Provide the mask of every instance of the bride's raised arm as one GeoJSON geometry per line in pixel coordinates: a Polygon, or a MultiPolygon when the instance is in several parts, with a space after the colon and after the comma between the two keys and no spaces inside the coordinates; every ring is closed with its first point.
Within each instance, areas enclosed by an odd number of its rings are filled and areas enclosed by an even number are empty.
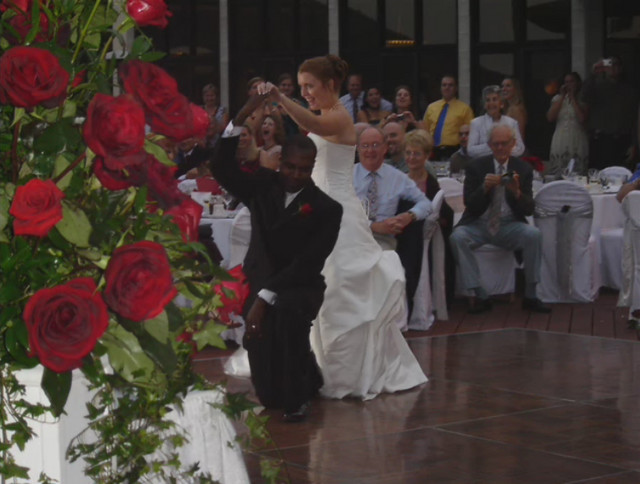
{"type": "Polygon", "coordinates": [[[280,92],[276,86],[268,82],[258,86],[258,93],[269,93],[270,98],[274,101],[279,103],[283,108],[300,127],[305,130],[326,138],[334,138],[335,141],[346,144],[355,144],[355,134],[352,119],[337,98],[333,104],[326,106],[319,106],[321,114],[319,115],[295,102],[280,92]]]}

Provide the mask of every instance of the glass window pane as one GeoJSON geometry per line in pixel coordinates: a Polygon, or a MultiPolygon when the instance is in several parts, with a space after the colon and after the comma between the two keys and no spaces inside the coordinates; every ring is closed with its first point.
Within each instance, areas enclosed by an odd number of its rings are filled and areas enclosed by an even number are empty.
{"type": "Polygon", "coordinates": [[[507,42],[514,41],[514,20],[511,0],[483,0],[478,2],[479,6],[480,28],[480,42],[507,42]]]}
{"type": "Polygon", "coordinates": [[[345,42],[346,46],[350,49],[370,50],[372,46],[377,46],[378,32],[377,9],[375,1],[367,0],[348,0],[347,4],[346,27],[344,30],[345,42]]]}
{"type": "Polygon", "coordinates": [[[640,38],[640,16],[636,15],[637,16],[617,17],[607,17],[606,22],[606,32],[607,38],[631,38],[635,39],[640,38]]]}
{"type": "Polygon", "coordinates": [[[527,40],[552,40],[565,38],[570,29],[570,2],[560,2],[556,0],[527,0],[527,40]]]}
{"type": "Polygon", "coordinates": [[[195,51],[196,55],[215,55],[217,60],[219,52],[219,0],[212,1],[210,0],[205,2],[200,2],[197,4],[195,17],[196,29],[196,42],[195,51]]]}
{"type": "Polygon", "coordinates": [[[499,53],[497,54],[484,54],[479,56],[479,66],[477,80],[476,104],[473,106],[475,114],[482,114],[484,111],[483,102],[481,98],[481,92],[484,87],[488,85],[500,85],[505,76],[513,75],[514,69],[514,56],[510,53],[499,53]]]}
{"type": "Polygon", "coordinates": [[[456,2],[445,2],[438,0],[423,0],[423,45],[457,44],[457,15],[456,2]]]}
{"type": "Polygon", "coordinates": [[[262,25],[263,12],[260,3],[250,0],[235,0],[229,3],[229,20],[228,25],[231,50],[238,52],[251,52],[253,53],[262,52],[263,48],[264,40],[262,25]]]}
{"type": "Polygon", "coordinates": [[[410,41],[415,39],[415,30],[414,19],[415,17],[413,0],[393,0],[395,1],[386,3],[385,18],[386,29],[385,36],[385,41],[387,41],[387,45],[391,45],[395,42],[402,44],[402,41],[410,41]]]}
{"type": "Polygon", "coordinates": [[[267,10],[267,40],[262,45],[272,51],[278,51],[291,48],[293,44],[294,23],[293,16],[293,0],[270,0],[267,10]]]}
{"type": "Polygon", "coordinates": [[[300,32],[300,47],[302,51],[310,51],[316,54],[326,53],[328,50],[328,7],[327,0],[301,0],[300,5],[300,22],[296,27],[300,32]]]}

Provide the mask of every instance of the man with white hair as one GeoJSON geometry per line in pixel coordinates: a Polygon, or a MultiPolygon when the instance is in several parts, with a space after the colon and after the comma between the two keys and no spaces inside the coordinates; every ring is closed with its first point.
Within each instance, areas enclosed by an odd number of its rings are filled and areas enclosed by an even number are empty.
{"type": "Polygon", "coordinates": [[[450,237],[452,252],[459,266],[464,287],[475,295],[469,312],[475,314],[491,310],[492,306],[486,290],[482,287],[478,266],[473,249],[488,243],[513,251],[522,251],[525,279],[525,293],[522,305],[523,309],[543,313],[551,312],[536,296],[536,286],[540,279],[541,251],[541,234],[538,228],[528,224],[525,217],[533,214],[534,204],[532,189],[533,170],[529,164],[511,155],[517,137],[517,129],[505,124],[496,124],[489,129],[488,144],[493,154],[475,159],[467,165],[464,189],[465,212],[450,237]]]}

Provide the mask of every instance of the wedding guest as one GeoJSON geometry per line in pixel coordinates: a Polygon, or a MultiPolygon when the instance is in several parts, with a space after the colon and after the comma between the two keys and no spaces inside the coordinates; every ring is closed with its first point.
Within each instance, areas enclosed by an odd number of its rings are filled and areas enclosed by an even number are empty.
{"type": "Polygon", "coordinates": [[[280,158],[282,147],[286,139],[284,128],[279,117],[269,115],[264,117],[261,129],[262,146],[259,149],[266,154],[269,160],[268,167],[278,167],[280,163],[280,158]]]}
{"type": "Polygon", "coordinates": [[[253,134],[251,126],[246,123],[240,127],[238,146],[234,156],[243,171],[252,172],[256,171],[260,166],[274,170],[277,170],[278,166],[265,152],[260,150],[257,146],[255,137],[253,134]]]}
{"type": "Polygon", "coordinates": [[[362,108],[358,113],[357,118],[357,122],[364,122],[370,125],[377,125],[391,113],[381,108],[381,100],[382,98],[380,89],[376,87],[371,87],[366,90],[364,101],[362,108]]]}
{"type": "Polygon", "coordinates": [[[310,400],[317,395],[323,380],[310,345],[310,327],[321,306],[326,285],[321,271],[336,242],[343,210],[340,204],[329,197],[314,184],[311,177],[317,151],[312,139],[302,135],[294,135],[283,145],[281,171],[275,172],[260,168],[250,175],[242,171],[231,161],[239,139],[237,125],[241,126],[247,115],[264,96],[255,96],[241,109],[228,131],[231,136],[222,138],[219,151],[211,160],[211,170],[224,187],[248,207],[251,214],[251,239],[243,267],[250,286],[250,294],[245,305],[244,316],[247,328],[243,344],[248,351],[252,382],[261,404],[268,408],[282,409],[284,422],[299,422],[307,417],[310,400]]]}
{"type": "Polygon", "coordinates": [[[207,84],[202,88],[203,103],[204,103],[203,107],[209,116],[210,120],[210,125],[207,133],[206,144],[209,147],[213,147],[216,141],[229,121],[229,115],[227,109],[220,105],[219,92],[217,87],[213,84],[207,84]]]}
{"type": "MultiPolygon", "coordinates": [[[[358,113],[362,108],[364,101],[363,79],[361,74],[353,73],[347,77],[347,89],[348,93],[339,98],[339,100],[351,116],[354,123],[358,122],[358,113]]],[[[392,104],[383,98],[381,100],[381,109],[385,111],[392,111],[392,104]]]]}
{"type": "Polygon", "coordinates": [[[498,123],[510,126],[515,131],[515,142],[511,155],[516,156],[520,156],[525,152],[525,147],[520,134],[517,121],[510,117],[502,114],[503,104],[500,94],[501,90],[500,86],[495,85],[491,85],[484,88],[482,92],[484,103],[485,114],[475,118],[471,121],[471,125],[467,150],[468,154],[473,157],[486,156],[491,154],[492,150],[488,143],[489,139],[489,134],[493,126],[498,123]]]}
{"type": "Polygon", "coordinates": [[[588,107],[580,100],[581,79],[578,73],[572,72],[564,75],[564,82],[559,91],[552,99],[550,108],[547,113],[547,121],[556,122],[556,126],[551,142],[549,163],[544,174],[560,176],[567,167],[570,160],[574,160],[572,171],[581,175],[586,175],[588,167],[589,149],[588,138],[585,126],[588,115],[588,107]]]}
{"type": "Polygon", "coordinates": [[[434,138],[433,160],[446,160],[460,147],[459,130],[462,125],[471,123],[473,112],[469,105],[457,99],[457,82],[455,77],[451,75],[445,75],[441,81],[441,99],[430,104],[424,115],[424,127],[434,138]]]}
{"type": "MultiPolygon", "coordinates": [[[[291,99],[303,105],[305,103],[295,96],[296,84],[294,77],[289,73],[284,73],[277,77],[277,82],[276,84],[282,93],[291,99]]],[[[278,107],[279,111],[286,136],[300,133],[300,129],[293,119],[279,105],[278,107]]]]}
{"type": "Polygon", "coordinates": [[[599,169],[614,165],[626,165],[631,157],[633,143],[632,135],[638,107],[638,90],[624,79],[621,60],[615,56],[605,59],[601,59],[593,65],[591,75],[585,80],[582,91],[584,101],[589,108],[589,115],[587,121],[587,126],[589,141],[589,167],[599,169]]]}
{"type": "Polygon", "coordinates": [[[526,216],[533,215],[534,203],[532,190],[533,172],[531,165],[511,155],[519,133],[514,126],[500,123],[489,126],[488,143],[492,154],[475,159],[467,166],[464,187],[465,212],[449,238],[454,257],[460,268],[463,286],[475,295],[469,312],[475,314],[492,310],[492,304],[486,289],[482,286],[477,262],[473,249],[489,243],[511,251],[522,250],[525,278],[525,296],[522,303],[523,309],[546,314],[551,311],[537,298],[536,289],[540,276],[542,241],[539,229],[527,223],[526,216]]]}
{"type": "Polygon", "coordinates": [[[468,145],[470,129],[470,125],[466,124],[461,126],[459,131],[460,143],[460,149],[451,156],[449,160],[449,169],[450,173],[457,173],[464,172],[465,168],[472,158],[468,153],[467,149],[468,145]]]}
{"type": "Polygon", "coordinates": [[[392,111],[382,122],[379,127],[383,128],[389,122],[396,122],[400,124],[406,132],[419,128],[423,128],[422,122],[417,120],[417,116],[415,108],[413,95],[411,89],[406,85],[398,85],[395,90],[394,103],[392,111]]]}
{"type": "Polygon", "coordinates": [[[522,140],[525,140],[525,133],[528,116],[524,101],[520,81],[513,77],[506,77],[501,84],[501,94],[504,106],[503,109],[504,114],[516,120],[519,128],[522,140]]]}

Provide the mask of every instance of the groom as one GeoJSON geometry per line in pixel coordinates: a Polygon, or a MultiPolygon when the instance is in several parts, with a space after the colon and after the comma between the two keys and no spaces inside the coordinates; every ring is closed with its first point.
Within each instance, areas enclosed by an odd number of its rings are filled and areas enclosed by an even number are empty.
{"type": "Polygon", "coordinates": [[[259,400],[266,408],[280,408],[284,410],[283,421],[294,422],[306,419],[308,403],[322,385],[322,379],[309,342],[311,323],[316,316],[322,303],[325,285],[321,271],[336,242],[342,215],[342,206],[316,187],[311,178],[316,152],[315,144],[307,136],[297,135],[289,138],[282,148],[280,172],[261,168],[250,175],[239,168],[234,155],[239,137],[237,133],[245,118],[262,96],[255,96],[243,107],[217,144],[211,161],[211,171],[218,182],[248,207],[251,213],[251,239],[243,267],[250,286],[250,294],[245,305],[244,314],[247,327],[244,343],[249,355],[252,379],[259,400]]]}

